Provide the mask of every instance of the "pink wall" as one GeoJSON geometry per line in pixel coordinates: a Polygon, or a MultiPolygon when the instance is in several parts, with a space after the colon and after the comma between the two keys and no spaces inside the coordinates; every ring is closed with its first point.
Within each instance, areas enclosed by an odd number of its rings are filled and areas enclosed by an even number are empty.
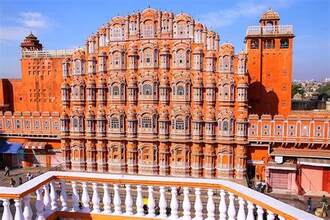
{"type": "Polygon", "coordinates": [[[323,169],[319,167],[305,165],[301,167],[301,185],[302,189],[306,192],[310,192],[311,191],[313,192],[322,191],[323,187],[323,169]]]}

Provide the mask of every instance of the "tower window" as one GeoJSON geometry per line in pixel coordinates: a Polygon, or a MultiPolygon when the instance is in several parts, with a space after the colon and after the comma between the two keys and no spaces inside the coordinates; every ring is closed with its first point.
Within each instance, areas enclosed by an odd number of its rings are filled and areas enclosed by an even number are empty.
{"type": "Polygon", "coordinates": [[[259,47],[259,41],[257,40],[251,40],[251,49],[258,49],[259,47]]]}
{"type": "Polygon", "coordinates": [[[264,42],[264,48],[267,49],[273,49],[275,46],[274,39],[266,39],[264,42]]]}
{"type": "Polygon", "coordinates": [[[289,40],[287,39],[281,39],[280,42],[280,48],[288,48],[289,46],[289,40]]]}

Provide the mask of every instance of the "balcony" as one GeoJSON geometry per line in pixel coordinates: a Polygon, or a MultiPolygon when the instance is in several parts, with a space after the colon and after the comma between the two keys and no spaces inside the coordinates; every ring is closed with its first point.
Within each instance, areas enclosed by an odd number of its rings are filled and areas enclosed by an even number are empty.
{"type": "Polygon", "coordinates": [[[95,173],[90,173],[51,171],[38,176],[16,188],[0,187],[0,196],[3,205],[2,220],[21,219],[45,219],[68,218],[101,219],[174,219],[216,219],[240,219],[281,219],[321,219],[263,194],[259,193],[239,184],[227,180],[150,176],[119,175],[95,173]],[[183,195],[178,195],[178,187],[183,187],[183,195]]]}
{"type": "Polygon", "coordinates": [[[246,36],[258,36],[262,35],[264,36],[283,35],[293,35],[293,26],[291,25],[280,25],[276,26],[250,26],[248,27],[246,32],[246,36]]]}
{"type": "Polygon", "coordinates": [[[22,58],[56,58],[65,57],[73,54],[73,52],[77,49],[65,49],[61,50],[47,50],[37,51],[39,50],[31,51],[22,51],[22,58]]]}

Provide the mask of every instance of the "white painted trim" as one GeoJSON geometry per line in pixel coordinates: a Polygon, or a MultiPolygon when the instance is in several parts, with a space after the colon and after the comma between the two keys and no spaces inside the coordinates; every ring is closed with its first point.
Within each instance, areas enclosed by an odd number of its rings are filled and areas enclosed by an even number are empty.
{"type": "Polygon", "coordinates": [[[323,163],[319,163],[311,162],[298,161],[298,164],[305,165],[313,166],[324,167],[330,167],[330,164],[323,163]]]}

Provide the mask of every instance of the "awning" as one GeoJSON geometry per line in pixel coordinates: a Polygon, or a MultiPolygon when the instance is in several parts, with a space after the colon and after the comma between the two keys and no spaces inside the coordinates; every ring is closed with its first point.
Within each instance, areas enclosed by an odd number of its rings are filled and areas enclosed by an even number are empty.
{"type": "Polygon", "coordinates": [[[16,154],[22,149],[22,145],[18,143],[14,143],[5,141],[0,141],[0,153],[7,154],[16,154]]]}
{"type": "Polygon", "coordinates": [[[41,150],[45,149],[45,148],[47,144],[47,142],[28,142],[24,144],[23,148],[26,149],[37,150],[41,150]]]}
{"type": "Polygon", "coordinates": [[[324,159],[308,158],[298,158],[298,164],[305,165],[313,166],[324,167],[330,167],[330,159],[324,159]]]}

